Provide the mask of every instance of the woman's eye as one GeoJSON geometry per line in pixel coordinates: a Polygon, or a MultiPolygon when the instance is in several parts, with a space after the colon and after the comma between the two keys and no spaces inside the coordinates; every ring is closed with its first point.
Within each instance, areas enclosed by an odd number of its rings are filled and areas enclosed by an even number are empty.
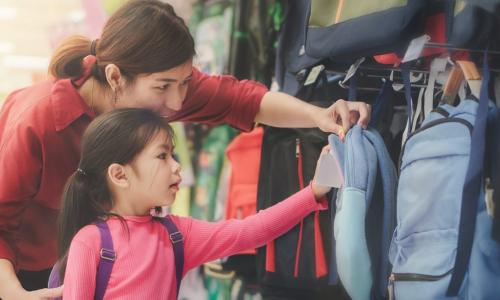
{"type": "Polygon", "coordinates": [[[161,154],[156,157],[163,160],[167,158],[167,153],[163,153],[161,154]]]}
{"type": "Polygon", "coordinates": [[[190,82],[190,80],[187,80],[183,82],[182,83],[183,86],[187,86],[190,82]]]}
{"type": "Polygon", "coordinates": [[[165,86],[157,87],[158,91],[159,90],[163,91],[167,89],[169,85],[163,85],[165,86]]]}

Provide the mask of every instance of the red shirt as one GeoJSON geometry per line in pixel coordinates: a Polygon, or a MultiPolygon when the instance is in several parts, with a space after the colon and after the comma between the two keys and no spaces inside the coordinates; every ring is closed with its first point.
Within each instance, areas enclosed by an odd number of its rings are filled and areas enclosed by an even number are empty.
{"type": "MultiPolygon", "coordinates": [[[[80,143],[84,131],[94,116],[69,79],[54,81],[47,81],[13,92],[7,99],[0,112],[0,258],[10,259],[17,269],[35,271],[51,267],[57,258],[57,221],[62,191],[67,178],[76,170],[80,157],[80,143]]],[[[229,76],[208,76],[193,68],[193,77],[189,85],[186,99],[181,110],[170,120],[193,121],[214,124],[227,123],[241,130],[248,131],[253,127],[253,123],[260,106],[260,101],[267,90],[263,85],[250,81],[239,81],[229,76]]]]}

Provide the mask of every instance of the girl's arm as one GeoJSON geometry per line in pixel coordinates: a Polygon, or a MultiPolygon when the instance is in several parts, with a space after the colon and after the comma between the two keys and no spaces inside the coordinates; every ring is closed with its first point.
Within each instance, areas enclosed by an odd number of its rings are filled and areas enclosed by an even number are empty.
{"type": "MultiPolygon", "coordinates": [[[[268,241],[274,239],[288,231],[307,215],[315,210],[328,208],[325,200],[317,201],[310,185],[308,187],[291,196],[285,200],[269,208],[262,210],[255,215],[250,216],[242,220],[235,219],[217,222],[209,222],[191,219],[187,222],[187,226],[182,230],[185,235],[185,250],[186,256],[185,271],[197,266],[205,262],[237,253],[243,250],[262,246],[268,241]]],[[[185,223],[174,216],[174,220],[178,219],[179,224],[185,223]]]]}
{"type": "MultiPolygon", "coordinates": [[[[96,250],[78,240],[73,239],[69,251],[64,282],[63,299],[93,300],[94,298],[97,265],[99,260],[98,254],[96,250]]],[[[100,240],[98,236],[96,240],[100,240]]]]}

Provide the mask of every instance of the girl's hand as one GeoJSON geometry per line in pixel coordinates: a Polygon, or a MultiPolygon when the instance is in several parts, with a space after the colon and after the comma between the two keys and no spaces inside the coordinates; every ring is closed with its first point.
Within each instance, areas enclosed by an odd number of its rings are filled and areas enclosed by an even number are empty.
{"type": "Polygon", "coordinates": [[[325,132],[332,132],[339,135],[340,139],[344,140],[346,132],[354,125],[357,124],[364,128],[367,126],[370,120],[371,106],[363,102],[353,101],[347,101],[340,99],[329,107],[322,110],[322,112],[313,117],[318,127],[325,132]]]}
{"type": "Polygon", "coordinates": [[[331,187],[323,186],[316,184],[317,173],[318,173],[320,161],[321,161],[321,157],[325,155],[329,155],[330,147],[328,144],[327,146],[323,147],[323,148],[317,163],[314,177],[311,185],[313,193],[317,201],[318,200],[319,200],[325,196],[331,189],[331,187]]]}

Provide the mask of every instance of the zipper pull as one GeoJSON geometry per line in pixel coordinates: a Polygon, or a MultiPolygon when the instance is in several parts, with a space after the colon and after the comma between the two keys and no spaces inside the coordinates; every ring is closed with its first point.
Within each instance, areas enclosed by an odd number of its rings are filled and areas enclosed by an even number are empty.
{"type": "Polygon", "coordinates": [[[300,154],[300,139],[298,138],[296,138],[296,158],[299,158],[300,154]]]}
{"type": "Polygon", "coordinates": [[[391,274],[388,279],[389,279],[388,286],[388,300],[394,300],[394,285],[395,277],[393,273],[391,273],[391,274]]]}

